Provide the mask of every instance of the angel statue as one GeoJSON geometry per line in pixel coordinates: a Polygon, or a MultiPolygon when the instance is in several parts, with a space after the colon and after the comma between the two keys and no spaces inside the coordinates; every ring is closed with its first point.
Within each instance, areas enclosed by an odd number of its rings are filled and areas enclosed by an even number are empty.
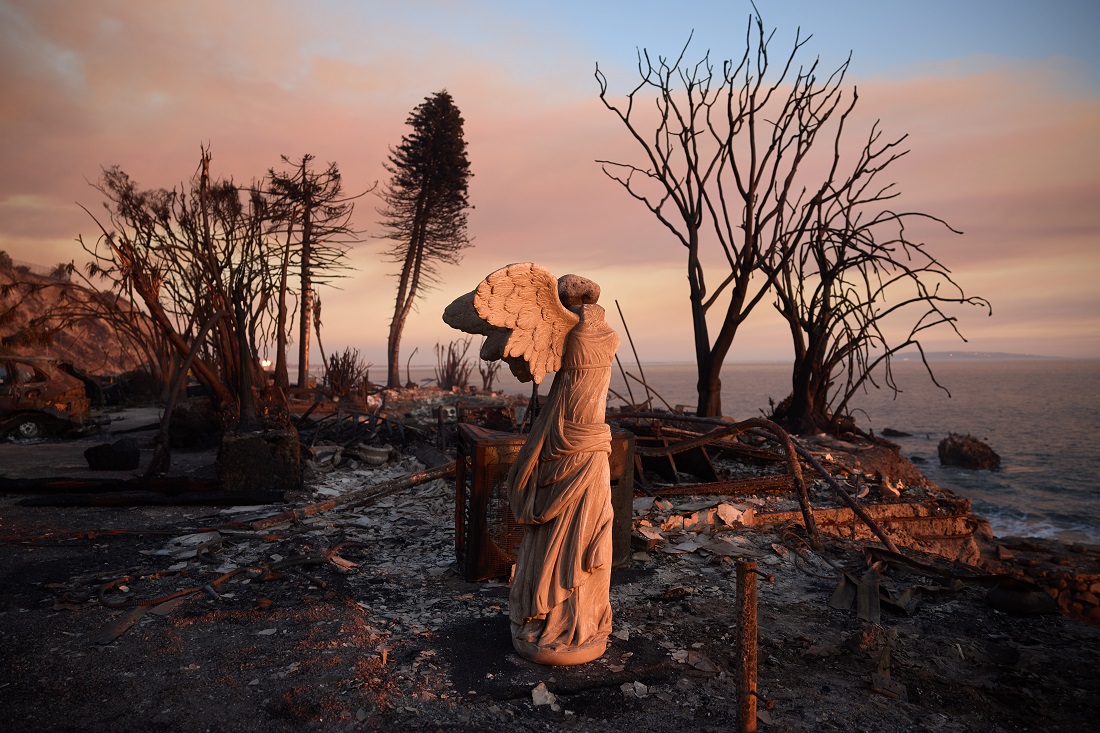
{"type": "Polygon", "coordinates": [[[509,503],[514,517],[526,529],[517,554],[509,601],[513,646],[523,658],[544,665],[578,665],[602,656],[613,624],[609,593],[612,558],[612,520],[610,477],[611,431],[605,420],[606,397],[619,338],[605,321],[604,309],[596,304],[600,291],[598,284],[573,274],[558,279],[535,263],[512,264],[488,275],[475,290],[455,300],[444,312],[444,322],[462,331],[487,336],[480,354],[483,360],[503,359],[520,380],[541,383],[547,373],[556,372],[550,392],[507,478],[509,503]]]}

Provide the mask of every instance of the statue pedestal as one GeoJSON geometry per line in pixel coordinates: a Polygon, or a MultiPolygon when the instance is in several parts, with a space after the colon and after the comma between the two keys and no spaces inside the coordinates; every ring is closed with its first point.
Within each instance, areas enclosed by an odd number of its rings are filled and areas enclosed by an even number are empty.
{"type": "Polygon", "coordinates": [[[569,666],[583,664],[597,659],[603,655],[606,650],[607,640],[603,638],[590,644],[579,647],[573,647],[559,651],[552,651],[541,649],[535,645],[513,638],[513,645],[519,655],[525,659],[534,663],[553,666],[569,666]]]}

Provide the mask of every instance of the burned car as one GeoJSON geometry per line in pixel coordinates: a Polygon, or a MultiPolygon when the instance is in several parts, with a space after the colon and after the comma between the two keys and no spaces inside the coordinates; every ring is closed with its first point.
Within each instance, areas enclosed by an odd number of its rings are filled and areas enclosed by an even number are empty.
{"type": "Polygon", "coordinates": [[[98,388],[93,381],[64,362],[48,357],[0,356],[0,436],[21,439],[33,439],[52,434],[86,430],[98,426],[99,420],[90,413],[91,402],[90,395],[98,388]]]}

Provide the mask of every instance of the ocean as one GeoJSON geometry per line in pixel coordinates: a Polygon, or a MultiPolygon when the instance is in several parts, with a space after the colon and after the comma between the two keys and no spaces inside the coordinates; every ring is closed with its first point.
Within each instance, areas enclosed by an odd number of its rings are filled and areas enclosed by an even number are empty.
{"type": "MultiPolygon", "coordinates": [[[[1100,543],[1100,360],[977,358],[951,358],[931,362],[938,380],[952,393],[950,397],[930,382],[920,361],[898,361],[893,369],[901,392],[896,398],[890,390],[872,388],[854,399],[857,424],[880,435],[886,427],[912,435],[894,439],[906,456],[917,461],[921,470],[938,485],[972,500],[975,511],[989,520],[995,535],[1044,537],[1074,542],[1100,543]],[[973,435],[990,445],[1003,459],[998,471],[971,471],[939,465],[937,449],[938,442],[950,432],[973,435]]],[[[739,420],[762,415],[770,398],[781,400],[789,391],[789,365],[777,363],[731,363],[723,368],[722,412],[739,420]]],[[[642,364],[646,382],[672,406],[696,404],[694,364],[642,364]]],[[[497,382],[508,393],[529,394],[529,389],[507,376],[497,382]]],[[[622,376],[615,370],[611,387],[616,392],[627,395],[622,376]]],[[[639,377],[637,366],[623,361],[624,370],[639,377]]],[[[645,391],[630,379],[635,398],[645,391]]],[[[476,369],[471,382],[481,384],[476,369]]]]}

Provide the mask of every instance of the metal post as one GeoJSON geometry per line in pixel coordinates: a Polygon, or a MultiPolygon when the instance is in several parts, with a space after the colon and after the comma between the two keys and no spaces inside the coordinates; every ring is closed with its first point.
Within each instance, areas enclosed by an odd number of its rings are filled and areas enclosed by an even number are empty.
{"type": "Polygon", "coordinates": [[[757,730],[756,719],[757,663],[757,600],[756,561],[740,560],[736,562],[737,599],[739,628],[738,641],[738,654],[740,661],[738,716],[739,731],[743,733],[753,733],[757,730]]]}

